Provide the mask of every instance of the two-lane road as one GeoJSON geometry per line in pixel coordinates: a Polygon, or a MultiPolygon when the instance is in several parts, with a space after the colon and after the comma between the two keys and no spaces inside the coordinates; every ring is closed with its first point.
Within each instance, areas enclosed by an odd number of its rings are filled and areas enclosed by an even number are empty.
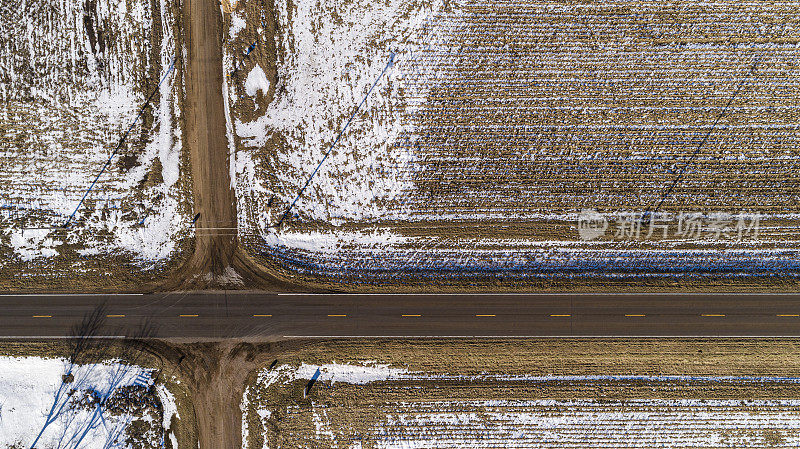
{"type": "Polygon", "coordinates": [[[449,336],[800,336],[800,294],[424,294],[392,295],[281,294],[242,292],[206,292],[135,295],[0,295],[0,334],[5,337],[60,337],[70,335],[70,329],[99,304],[105,304],[106,324],[103,335],[114,336],[134,335],[144,321],[155,327],[156,337],[198,339],[244,338],[253,339],[296,337],[449,336]]]}

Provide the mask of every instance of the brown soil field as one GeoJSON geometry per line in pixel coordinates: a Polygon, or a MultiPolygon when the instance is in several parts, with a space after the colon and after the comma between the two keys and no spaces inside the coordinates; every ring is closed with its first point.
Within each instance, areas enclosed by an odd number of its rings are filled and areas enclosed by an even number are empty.
{"type": "Polygon", "coordinates": [[[798,89],[790,77],[798,34],[787,18],[795,8],[788,3],[739,4],[724,1],[711,8],[655,2],[575,5],[527,2],[392,2],[399,17],[388,28],[405,30],[398,24],[411,13],[431,20],[414,33],[401,37],[355,26],[359,11],[369,11],[368,2],[355,2],[351,12],[317,4],[309,31],[298,17],[275,2],[236,4],[222,15],[232,35],[224,38],[223,49],[242,68],[228,81],[232,135],[246,185],[238,186],[239,240],[248,260],[282,279],[310,287],[352,291],[464,290],[688,290],[796,290],[797,217],[797,156],[790,137],[798,106],[784,91],[798,89]],[[749,210],[769,215],[758,243],[725,241],[715,244],[674,239],[602,239],[589,245],[579,241],[576,222],[562,217],[588,207],[607,214],[649,211],[658,205],[659,212],[738,212],[749,210]],[[322,153],[310,135],[323,131],[322,145],[331,142],[360,96],[350,100],[348,82],[367,83],[361,71],[391,49],[400,48],[391,76],[353,126],[299,202],[290,220],[279,230],[265,229],[288,205],[322,153]],[[288,76],[313,77],[319,72],[332,72],[306,93],[319,95],[320,118],[287,130],[271,121],[260,136],[252,128],[266,117],[292,112],[291,105],[303,102],[288,76]],[[291,63],[317,46],[299,47],[307,30],[321,42],[340,42],[349,27],[367,33],[365,49],[357,56],[329,51],[324,68],[296,69],[291,63]],[[341,235],[388,235],[401,243],[367,244],[342,240],[334,254],[314,248],[314,240],[335,240],[341,235]],[[388,150],[363,136],[396,123],[402,131],[387,138],[388,150]],[[257,67],[263,69],[268,89],[247,95],[247,80],[257,67]],[[390,196],[381,196],[380,183],[403,178],[390,196]],[[406,151],[414,164],[396,164],[392,151],[406,151]],[[251,41],[259,43],[249,58],[239,56],[251,41]],[[337,213],[351,200],[358,204],[357,212],[337,213]],[[293,247],[293,236],[311,235],[293,247]]]}
{"type": "MultiPolygon", "coordinates": [[[[783,447],[780,442],[793,437],[792,430],[749,422],[736,426],[724,416],[787,419],[800,413],[794,401],[800,393],[800,383],[766,379],[748,382],[713,380],[721,376],[760,378],[800,378],[800,341],[794,339],[362,339],[358,340],[308,340],[258,344],[235,342],[208,344],[149,341],[145,346],[147,354],[140,363],[161,369],[178,401],[180,422],[173,423],[180,446],[227,449],[242,447],[242,418],[248,424],[248,447],[312,447],[332,447],[330,440],[320,439],[315,420],[322,416],[340,445],[360,439],[367,448],[381,440],[372,433],[378,428],[413,439],[425,434],[419,422],[410,422],[402,432],[386,417],[427,413],[436,408],[449,414],[472,413],[486,417],[532,411],[530,403],[539,403],[537,411],[552,417],[574,412],[625,413],[643,406],[641,412],[666,419],[684,412],[709,420],[720,414],[718,425],[733,426],[725,435],[763,443],[758,447],[783,447]],[[266,386],[258,380],[274,362],[279,370],[302,365],[317,366],[333,363],[360,366],[382,365],[416,375],[411,378],[354,384],[339,380],[333,383],[323,377],[304,399],[305,378],[266,386]],[[533,376],[628,376],[627,381],[609,378],[538,381],[525,380],[533,376]],[[679,379],[646,381],[634,376],[684,376],[679,379]],[[692,376],[707,376],[699,380],[686,379],[692,376]]],[[[7,355],[58,356],[67,353],[64,341],[2,342],[0,353],[7,355]]],[[[429,436],[452,437],[453,428],[432,419],[429,436]]],[[[527,424],[508,422],[504,426],[533,431],[527,424]]],[[[470,428],[468,435],[481,435],[480,429],[470,428]]],[[[599,427],[593,431],[599,439],[605,428],[599,427]]]]}
{"type": "MultiPolygon", "coordinates": [[[[279,366],[346,364],[359,366],[381,364],[420,375],[411,379],[379,380],[363,384],[319,380],[305,399],[302,394],[308,379],[285,380],[265,387],[251,376],[246,401],[245,417],[249,431],[248,447],[320,447],[326,445],[346,448],[357,441],[365,447],[381,447],[388,437],[413,440],[423,438],[423,447],[448,447],[445,439],[457,433],[456,414],[475,414],[477,421],[464,426],[465,432],[491,439],[481,422],[488,427],[498,412],[504,416],[522,411],[533,402],[561,404],[541,410],[543,421],[580,409],[582,404],[601,404],[588,412],[623,413],[648,400],[650,418],[636,417],[645,421],[629,424],[646,428],[648,418],[657,421],[659,414],[681,413],[682,404],[695,404],[688,414],[720,414],[720,425],[730,425],[724,419],[725,412],[755,416],[766,411],[794,415],[799,410],[778,401],[793,400],[800,391],[797,383],[761,381],[751,383],[710,380],[555,380],[547,381],[513,380],[515,376],[718,376],[796,377],[800,371],[797,354],[800,344],[797,340],[632,339],[581,339],[387,340],[335,340],[309,342],[299,348],[275,354],[279,366]],[[729,401],[726,410],[712,408],[715,401],[729,401]],[[435,416],[449,416],[446,425],[435,416]],[[395,421],[405,415],[406,425],[395,421]],[[437,434],[444,441],[436,445],[437,434]]],[[[750,427],[746,424],[729,430],[725,435],[747,435],[759,441],[756,447],[783,447],[780,441],[797,434],[789,429],[750,427]]],[[[607,437],[600,426],[592,428],[576,422],[574,431],[583,433],[585,447],[599,447],[607,437]]],[[[537,433],[536,429],[511,421],[503,423],[509,431],[537,433]]],[[[492,447],[513,447],[514,443],[493,442],[492,447]]],[[[678,434],[683,429],[666,427],[661,431],[678,434]]],[[[474,444],[490,444],[466,438],[474,444]]],[[[703,447],[725,447],[708,443],[703,447]]],[[[458,447],[470,447],[463,440],[458,447]]],[[[753,447],[743,442],[739,447],[753,447]]]]}

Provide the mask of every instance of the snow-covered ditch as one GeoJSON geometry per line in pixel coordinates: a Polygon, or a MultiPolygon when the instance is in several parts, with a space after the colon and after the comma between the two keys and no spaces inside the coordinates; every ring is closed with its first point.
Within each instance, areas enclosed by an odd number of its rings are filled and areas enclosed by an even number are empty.
{"type": "Polygon", "coordinates": [[[125,448],[136,449],[163,448],[165,439],[171,440],[173,449],[178,449],[174,435],[170,432],[171,420],[178,417],[175,399],[170,391],[162,384],[154,384],[153,370],[117,362],[79,365],[71,365],[66,359],[54,358],[0,356],[0,448],[6,449],[36,446],[40,449],[70,448],[93,449],[125,448]]]}
{"type": "Polygon", "coordinates": [[[377,447],[382,448],[417,448],[528,447],[551,448],[622,447],[761,447],[768,446],[793,447],[800,444],[800,400],[788,399],[563,399],[424,400],[419,397],[420,388],[438,390],[446,387],[435,382],[464,382],[459,388],[475,383],[497,382],[497,391],[502,391],[503,382],[531,382],[531,389],[543,384],[610,385],[617,383],[647,383],[656,387],[670,383],[726,384],[731,385],[770,383],[798,384],[800,378],[764,376],[692,376],[602,375],[566,376],[482,375],[461,376],[416,372],[370,361],[359,364],[281,365],[260,370],[256,383],[248,388],[242,401],[244,449],[252,449],[250,432],[262,432],[263,449],[268,449],[280,434],[274,433],[275,427],[292,426],[293,438],[282,442],[341,448],[377,447]],[[349,399],[334,395],[338,385],[366,385],[379,381],[391,399],[383,403],[372,398],[366,406],[355,400],[350,406],[336,402],[349,399]],[[308,406],[297,406],[297,381],[307,382],[313,378],[320,396],[310,395],[308,406]],[[414,400],[404,401],[398,392],[407,387],[414,400]],[[426,381],[425,388],[414,382],[403,388],[392,382],[426,381]],[[293,396],[278,406],[275,401],[283,395],[293,396]],[[248,427],[253,421],[261,424],[255,430],[248,427]]]}

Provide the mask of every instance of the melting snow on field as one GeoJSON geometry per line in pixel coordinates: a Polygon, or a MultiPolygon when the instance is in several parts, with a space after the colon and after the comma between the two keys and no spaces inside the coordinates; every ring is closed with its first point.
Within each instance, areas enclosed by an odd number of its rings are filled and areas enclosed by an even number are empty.
{"type": "MultiPolygon", "coordinates": [[[[316,167],[374,84],[374,89],[323,165],[316,174],[308,190],[297,200],[296,209],[308,217],[326,220],[385,217],[389,210],[384,204],[411,187],[410,170],[402,169],[413,162],[413,153],[393,143],[409,126],[395,110],[403,98],[390,61],[399,61],[409,45],[407,41],[417,30],[421,22],[442,5],[439,1],[424,6],[403,0],[380,2],[360,1],[340,6],[309,0],[292,2],[276,2],[280,34],[277,40],[286,59],[279,62],[275,97],[261,116],[252,121],[233,120],[232,131],[246,149],[234,152],[230,164],[239,201],[265,201],[275,194],[285,205],[292,202],[296,193],[316,167]],[[278,183],[265,187],[255,168],[259,163],[250,153],[250,149],[262,147],[276,134],[286,141],[286,151],[273,153],[280,170],[270,174],[278,177],[278,183]]],[[[246,95],[254,95],[258,88],[270,87],[257,65],[249,74],[245,83],[246,95]]],[[[279,216],[271,216],[259,221],[261,231],[279,216]]],[[[237,101],[237,91],[232,87],[227,90],[232,101],[237,101]]],[[[226,64],[232,66],[232,59],[228,55],[226,64]]]]}
{"type": "MultiPolygon", "coordinates": [[[[91,404],[91,398],[101,397],[134,385],[148,386],[152,384],[151,369],[117,363],[90,364],[74,366],[71,371],[72,379],[69,383],[62,383],[62,379],[69,368],[67,360],[56,358],[20,357],[0,356],[0,448],[30,447],[47,422],[52,421],[43,431],[36,447],[43,449],[55,447],[71,447],[75,444],[82,449],[103,449],[111,447],[129,448],[125,440],[127,425],[135,418],[149,418],[121,413],[102,411],[97,415],[98,409],[91,404]],[[62,412],[51,414],[57,393],[60,397],[58,408],[62,412]],[[121,443],[109,445],[117,438],[121,443]]],[[[162,385],[156,385],[156,393],[163,409],[162,429],[168,429],[172,418],[178,416],[174,396],[162,385]]],[[[161,443],[160,435],[149,434],[151,447],[159,447],[161,443]]],[[[174,441],[174,435],[170,434],[170,439],[174,441]]]]}
{"type": "Polygon", "coordinates": [[[7,47],[0,55],[0,72],[10,76],[0,93],[0,125],[8,138],[0,140],[0,240],[11,248],[15,257],[28,261],[56,256],[59,245],[76,245],[83,254],[118,254],[123,250],[144,265],[165,260],[176,248],[177,235],[188,228],[188,220],[181,215],[179,178],[181,142],[179,95],[183,83],[179,71],[170,72],[156,92],[155,85],[167,72],[177,51],[174,39],[172,5],[168,0],[146,3],[117,0],[98,2],[68,2],[48,0],[35,7],[19,9],[0,18],[0,24],[10,28],[0,42],[7,47]],[[149,108],[115,156],[110,157],[150,92],[154,94],[149,108]],[[107,162],[106,168],[71,219],[72,214],[107,162]],[[59,228],[70,221],[69,233],[59,228]]]}
{"type": "MultiPolygon", "coordinates": [[[[371,405],[369,416],[379,416],[374,423],[331,422],[330,416],[343,417],[342,413],[331,413],[336,406],[326,401],[317,403],[312,400],[312,409],[308,411],[312,432],[309,439],[327,447],[361,448],[361,441],[354,441],[353,429],[336,427],[354,425],[360,439],[381,448],[461,448],[484,447],[518,448],[525,447],[552,448],[621,447],[649,448],[654,447],[760,447],[774,445],[793,448],[800,443],[800,400],[679,399],[577,400],[519,400],[401,401],[371,405]],[[362,431],[365,424],[369,424],[367,432],[362,431]]],[[[481,382],[489,381],[572,382],[584,385],[599,382],[622,382],[799,383],[800,378],[788,377],[730,376],[580,376],[434,375],[395,368],[370,361],[361,364],[283,365],[260,371],[258,378],[259,388],[266,388],[314,378],[332,388],[339,382],[363,385],[372,382],[410,380],[481,382]]],[[[265,404],[256,409],[260,422],[268,421],[275,411],[265,404]]],[[[248,410],[250,395],[246,392],[242,406],[243,414],[248,410]]],[[[249,431],[246,418],[243,422],[244,449],[249,431]]]]}
{"type": "MultiPolygon", "coordinates": [[[[779,34],[764,28],[789,12],[793,6],[725,1],[701,8],[631,2],[585,5],[511,1],[381,2],[276,1],[278,61],[271,102],[254,117],[229,113],[232,148],[231,170],[239,203],[239,227],[250,251],[277,259],[287,268],[339,279],[393,277],[402,272],[438,277],[492,274],[517,277],[798,276],[796,228],[774,233],[761,241],[786,249],[769,256],[750,250],[753,245],[733,243],[699,252],[690,248],[706,242],[649,241],[648,252],[636,248],[642,241],[626,241],[595,251],[596,243],[580,241],[573,213],[585,207],[644,212],[665,199],[664,210],[679,204],[704,210],[764,209],[770,213],[792,213],[794,196],[774,173],[791,173],[800,160],[786,136],[796,126],[783,92],[799,87],[775,74],[790,70],[800,47],[791,42],[763,44],[779,34]],[[364,246],[344,233],[322,232],[315,227],[319,220],[335,227],[344,224],[411,230],[424,236],[426,226],[437,241],[422,239],[400,248],[393,239],[364,246]],[[757,55],[764,56],[759,83],[748,82],[727,115],[707,144],[717,155],[701,154],[682,179],[674,177],[716,117],[757,55]],[[396,59],[318,172],[316,167],[391,56],[396,59]],[[297,226],[287,232],[274,226],[296,197],[289,219],[297,226]],[[485,222],[471,233],[446,232],[471,220],[485,222]],[[658,37],[641,27],[642,16],[659,30],[658,37]],[[490,239],[507,231],[519,239],[490,239]],[[735,48],[725,44],[733,37],[744,41],[735,48]],[[686,29],[679,17],[698,25],[686,29]],[[745,248],[731,258],[730,248],[745,248]],[[383,248],[382,257],[375,257],[374,248],[383,248]],[[620,6],[634,13],[619,15],[620,6]]],[[[253,68],[243,88],[228,86],[226,98],[234,103],[257,92],[261,69],[253,68]]],[[[232,30],[241,25],[234,13],[232,30]]]]}
{"type": "Polygon", "coordinates": [[[667,400],[645,399],[624,401],[568,400],[427,402],[408,404],[393,404],[384,421],[372,428],[370,439],[376,439],[379,448],[521,448],[525,447],[550,448],[626,447],[635,448],[672,447],[771,447],[778,442],[779,447],[796,447],[800,442],[800,400],[667,400]]]}

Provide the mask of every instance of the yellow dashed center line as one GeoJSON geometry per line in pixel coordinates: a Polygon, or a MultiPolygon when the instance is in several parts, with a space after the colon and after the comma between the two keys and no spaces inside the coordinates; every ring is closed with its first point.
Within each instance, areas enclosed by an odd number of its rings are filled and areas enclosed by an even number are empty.
{"type": "Polygon", "coordinates": [[[328,317],[347,317],[347,315],[345,314],[329,314],[328,317]]]}
{"type": "Polygon", "coordinates": [[[479,314],[474,316],[478,317],[496,317],[496,315],[492,314],[479,314]]]}
{"type": "Polygon", "coordinates": [[[52,318],[52,315],[33,315],[33,318],[52,318]]]}
{"type": "Polygon", "coordinates": [[[569,314],[552,314],[549,316],[554,317],[571,317],[571,315],[569,314]]]}
{"type": "Polygon", "coordinates": [[[252,316],[255,317],[271,317],[274,315],[268,314],[256,314],[252,316]]]}
{"type": "Polygon", "coordinates": [[[800,317],[800,314],[779,314],[775,316],[782,317],[800,317]]]}
{"type": "Polygon", "coordinates": [[[123,314],[108,314],[110,315],[106,315],[106,317],[111,318],[121,318],[126,316],[123,314]]]}
{"type": "Polygon", "coordinates": [[[421,315],[419,314],[405,314],[401,316],[405,317],[421,317],[421,315]]]}
{"type": "Polygon", "coordinates": [[[723,314],[703,314],[700,316],[707,317],[724,317],[727,315],[723,314]]]}
{"type": "Polygon", "coordinates": [[[200,315],[194,314],[182,314],[178,316],[182,317],[197,317],[200,315]]]}
{"type": "Polygon", "coordinates": [[[647,315],[643,314],[627,314],[624,316],[629,317],[644,317],[647,315]]]}

